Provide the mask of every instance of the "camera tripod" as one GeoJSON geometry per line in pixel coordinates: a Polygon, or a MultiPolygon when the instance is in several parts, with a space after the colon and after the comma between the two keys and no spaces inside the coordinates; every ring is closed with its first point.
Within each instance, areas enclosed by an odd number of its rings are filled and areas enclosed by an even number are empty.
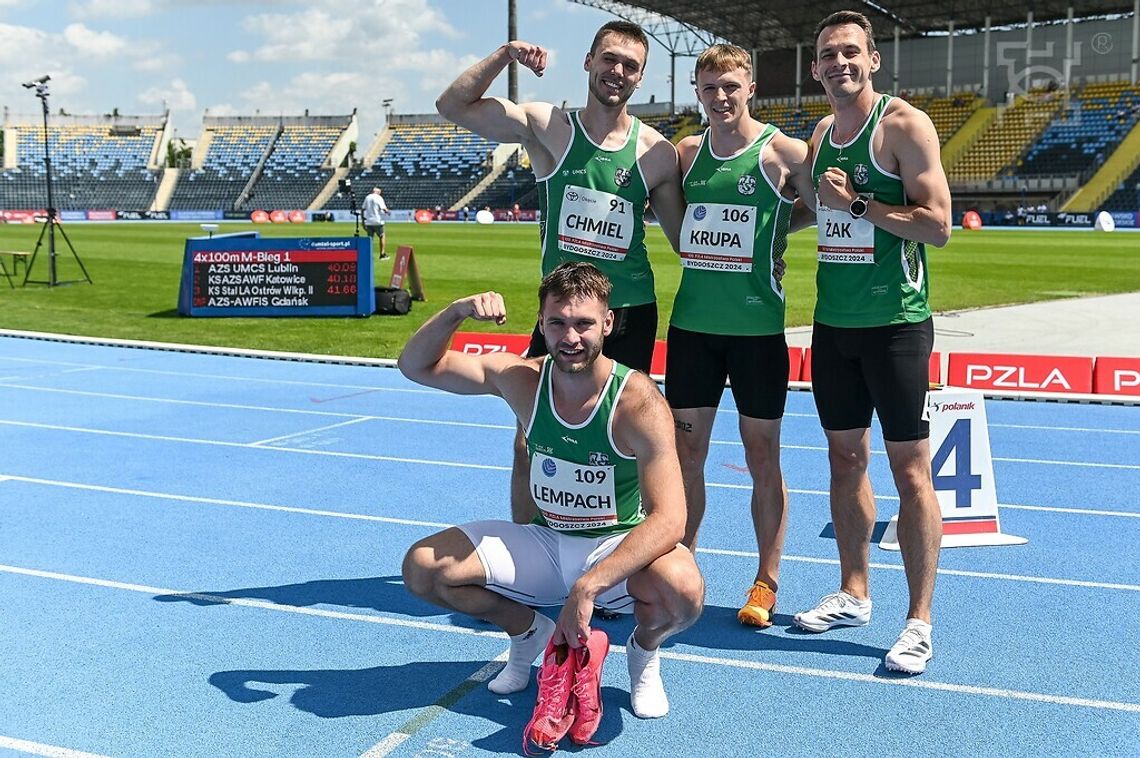
{"type": "Polygon", "coordinates": [[[360,235],[362,209],[358,209],[351,180],[347,178],[339,180],[338,189],[340,194],[347,194],[349,200],[350,210],[354,219],[354,237],[359,237],[360,235]]]}
{"type": "Polygon", "coordinates": [[[36,97],[41,100],[43,116],[43,132],[44,160],[47,192],[47,217],[31,257],[26,266],[23,284],[45,284],[50,287],[64,284],[84,282],[93,283],[83,263],[59,221],[54,202],[48,124],[49,107],[48,102],[48,86],[49,76],[45,76],[23,84],[25,88],[35,88],[36,97]],[[57,229],[83,275],[82,279],[65,280],[61,281],[58,277],[56,234],[57,229]],[[45,237],[47,237],[48,267],[48,275],[46,279],[32,279],[31,275],[45,237]]]}

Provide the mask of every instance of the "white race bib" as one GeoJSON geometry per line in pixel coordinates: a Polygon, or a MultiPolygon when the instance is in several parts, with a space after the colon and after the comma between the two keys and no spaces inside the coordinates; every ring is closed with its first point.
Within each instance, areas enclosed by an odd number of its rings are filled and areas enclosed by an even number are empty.
{"type": "Polygon", "coordinates": [[[695,203],[687,206],[682,226],[680,256],[683,267],[715,271],[752,272],[757,208],[746,205],[711,203],[695,203]]]}
{"type": "Polygon", "coordinates": [[[531,494],[549,526],[560,531],[592,529],[613,526],[618,523],[616,495],[614,485],[614,466],[595,466],[575,463],[536,452],[531,459],[530,480],[531,494]]]}
{"type": "Polygon", "coordinates": [[[626,255],[632,240],[634,224],[634,211],[632,202],[611,193],[572,185],[568,185],[564,190],[558,229],[558,249],[565,252],[612,261],[622,261],[626,255]]]}
{"type": "Polygon", "coordinates": [[[819,262],[849,264],[874,264],[874,225],[865,218],[854,219],[847,210],[835,210],[819,203],[817,198],[817,220],[818,238],[817,253],[819,262]]]}

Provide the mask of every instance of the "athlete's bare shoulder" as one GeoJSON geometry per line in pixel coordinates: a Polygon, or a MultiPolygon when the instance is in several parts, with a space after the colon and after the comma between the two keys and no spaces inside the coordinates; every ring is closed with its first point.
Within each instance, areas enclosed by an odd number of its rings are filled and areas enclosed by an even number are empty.
{"type": "Polygon", "coordinates": [[[772,152],[783,165],[789,168],[807,161],[810,151],[808,143],[803,140],[789,136],[778,130],[770,142],[772,152]]]}
{"type": "Polygon", "coordinates": [[[637,149],[637,159],[648,187],[652,191],[665,182],[675,180],[678,169],[677,151],[674,145],[655,129],[643,122],[639,133],[637,149]]]}
{"type": "Polygon", "coordinates": [[[824,116],[816,125],[809,143],[813,151],[818,151],[818,147],[822,141],[824,136],[834,123],[835,117],[833,112],[824,116]]]}
{"type": "Polygon", "coordinates": [[[675,155],[675,148],[672,143],[653,127],[642,121],[638,137],[637,154],[638,158],[651,154],[673,152],[675,155]]]}
{"type": "Polygon", "coordinates": [[[888,105],[881,120],[882,128],[890,133],[892,137],[900,137],[904,135],[915,137],[922,135],[927,129],[933,129],[933,123],[928,114],[900,97],[894,97],[888,105]]]}
{"type": "Polygon", "coordinates": [[[553,170],[559,157],[563,152],[571,137],[571,128],[568,114],[560,108],[548,102],[534,101],[525,103],[518,106],[525,112],[528,128],[523,143],[531,157],[531,163],[537,175],[544,175],[553,170]]]}
{"type": "Polygon", "coordinates": [[[615,435],[628,443],[637,438],[650,437],[663,431],[671,435],[672,425],[672,415],[662,393],[654,380],[640,371],[634,371],[629,374],[619,401],[614,422],[615,435]]]}
{"type": "Polygon", "coordinates": [[[680,163],[680,168],[682,173],[686,172],[692,165],[695,161],[700,147],[702,137],[700,133],[682,138],[677,144],[676,147],[680,163]]]}
{"type": "Polygon", "coordinates": [[[517,360],[505,361],[500,370],[499,384],[500,394],[515,413],[521,423],[526,423],[533,410],[534,399],[539,383],[543,358],[522,358],[517,360]]]}

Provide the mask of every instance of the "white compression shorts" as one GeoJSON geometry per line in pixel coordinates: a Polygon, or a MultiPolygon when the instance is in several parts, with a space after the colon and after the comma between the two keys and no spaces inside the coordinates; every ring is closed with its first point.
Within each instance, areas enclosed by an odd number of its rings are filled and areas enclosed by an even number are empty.
{"type": "MultiPolygon", "coordinates": [[[[556,606],[564,604],[575,581],[615,550],[629,532],[601,537],[571,536],[537,524],[520,524],[498,520],[484,520],[458,526],[471,541],[484,568],[487,589],[529,606],[556,606]]],[[[594,601],[597,606],[619,613],[632,613],[635,600],[629,594],[624,580],[599,595],[594,601]]]]}

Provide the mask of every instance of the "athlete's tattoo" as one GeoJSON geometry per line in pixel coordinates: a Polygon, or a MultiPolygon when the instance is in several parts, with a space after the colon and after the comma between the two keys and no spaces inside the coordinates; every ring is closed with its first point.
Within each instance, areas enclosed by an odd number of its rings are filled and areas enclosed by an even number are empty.
{"type": "Polygon", "coordinates": [[[692,424],[681,420],[675,420],[675,428],[681,431],[688,433],[692,433],[692,424]]]}

